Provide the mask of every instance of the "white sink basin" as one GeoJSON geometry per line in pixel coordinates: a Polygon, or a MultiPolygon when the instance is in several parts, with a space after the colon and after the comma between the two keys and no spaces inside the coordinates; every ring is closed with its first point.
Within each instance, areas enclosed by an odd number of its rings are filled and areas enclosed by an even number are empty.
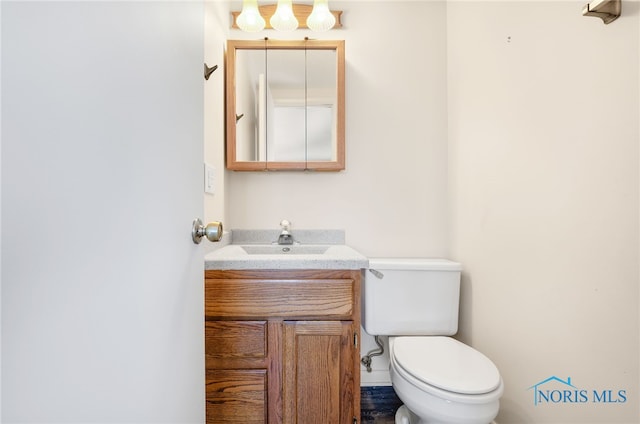
{"type": "Polygon", "coordinates": [[[241,247],[248,255],[322,255],[328,250],[329,246],[325,245],[242,245],[241,247]]]}

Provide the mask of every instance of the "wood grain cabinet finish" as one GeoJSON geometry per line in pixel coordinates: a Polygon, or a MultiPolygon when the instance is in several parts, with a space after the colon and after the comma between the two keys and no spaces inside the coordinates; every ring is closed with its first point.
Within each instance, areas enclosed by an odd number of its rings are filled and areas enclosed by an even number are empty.
{"type": "Polygon", "coordinates": [[[352,424],[360,422],[360,376],[359,371],[360,297],[361,272],[352,270],[296,270],[286,271],[264,270],[207,270],[205,276],[206,424],[230,423],[271,424],[352,424]]]}

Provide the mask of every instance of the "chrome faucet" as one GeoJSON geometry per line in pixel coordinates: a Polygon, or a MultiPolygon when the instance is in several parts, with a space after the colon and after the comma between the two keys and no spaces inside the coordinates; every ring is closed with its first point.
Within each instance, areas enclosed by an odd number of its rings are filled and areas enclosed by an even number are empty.
{"type": "Polygon", "coordinates": [[[290,222],[286,220],[282,220],[280,224],[280,225],[282,229],[281,234],[279,235],[277,243],[280,245],[291,245],[295,242],[292,235],[289,231],[291,223],[290,222]]]}

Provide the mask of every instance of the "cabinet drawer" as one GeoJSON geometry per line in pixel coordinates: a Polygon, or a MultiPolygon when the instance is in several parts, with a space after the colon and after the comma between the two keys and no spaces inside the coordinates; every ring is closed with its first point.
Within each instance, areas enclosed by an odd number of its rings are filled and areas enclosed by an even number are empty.
{"type": "Polygon", "coordinates": [[[237,279],[205,279],[205,315],[210,318],[260,318],[269,317],[294,318],[316,318],[350,319],[354,311],[354,281],[350,279],[316,279],[292,280],[237,279]]]}
{"type": "Polygon", "coordinates": [[[205,348],[207,359],[238,358],[262,358],[266,357],[267,351],[267,323],[264,321],[205,321],[205,348]]]}
{"type": "Polygon", "coordinates": [[[267,390],[267,376],[265,370],[207,370],[206,379],[206,424],[263,424],[267,422],[267,407],[268,403],[267,390]]]}

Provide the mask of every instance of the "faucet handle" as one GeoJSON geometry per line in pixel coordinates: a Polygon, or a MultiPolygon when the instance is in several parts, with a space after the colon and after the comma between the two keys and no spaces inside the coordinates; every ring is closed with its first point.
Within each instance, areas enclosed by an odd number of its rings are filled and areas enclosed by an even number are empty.
{"type": "Polygon", "coordinates": [[[284,232],[288,232],[290,228],[291,223],[287,220],[285,219],[280,222],[280,225],[281,227],[284,232]]]}

